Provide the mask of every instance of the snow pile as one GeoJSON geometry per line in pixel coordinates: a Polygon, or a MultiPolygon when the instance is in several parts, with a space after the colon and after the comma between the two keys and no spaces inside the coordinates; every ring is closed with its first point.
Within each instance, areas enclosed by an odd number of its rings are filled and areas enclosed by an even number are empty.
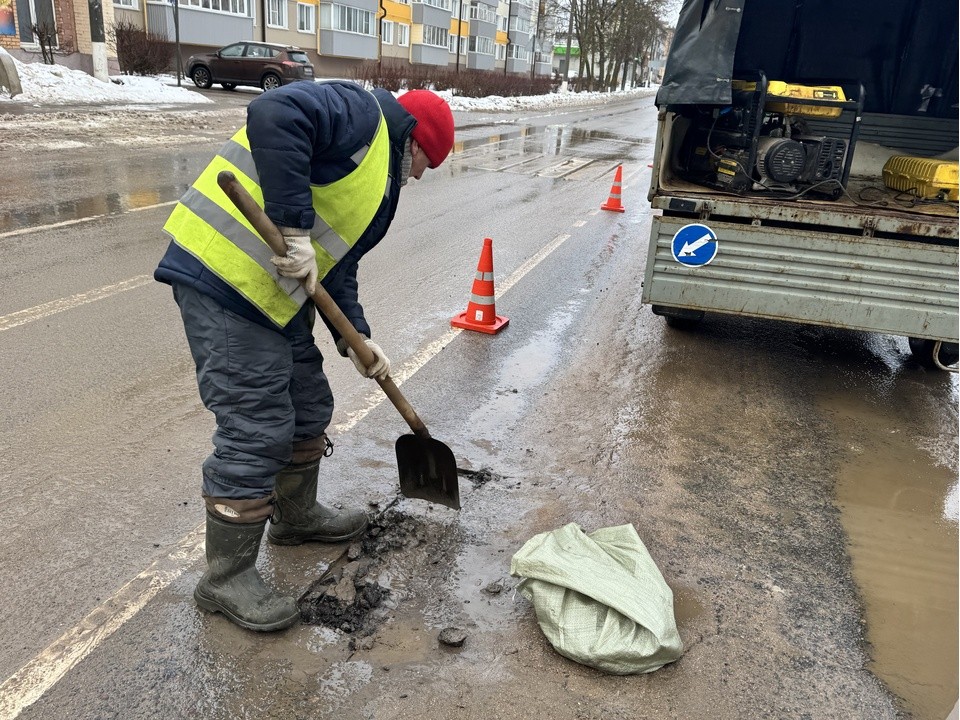
{"type": "Polygon", "coordinates": [[[447,100],[452,110],[457,111],[504,111],[576,106],[580,105],[587,106],[618,99],[627,99],[654,95],[657,88],[636,88],[630,90],[611,92],[572,92],[554,93],[546,95],[513,97],[490,96],[482,98],[470,98],[454,96],[448,91],[437,93],[447,100]]]}
{"type": "MultiPolygon", "coordinates": [[[[156,104],[210,103],[211,99],[182,87],[171,87],[158,78],[134,76],[121,76],[113,78],[114,82],[105,83],[84,72],[57,65],[48,65],[41,63],[23,63],[11,56],[18,73],[23,92],[12,99],[7,93],[0,93],[0,102],[11,101],[22,103],[66,104],[73,103],[123,103],[156,104]]],[[[7,52],[0,48],[0,52],[7,52]]]]}

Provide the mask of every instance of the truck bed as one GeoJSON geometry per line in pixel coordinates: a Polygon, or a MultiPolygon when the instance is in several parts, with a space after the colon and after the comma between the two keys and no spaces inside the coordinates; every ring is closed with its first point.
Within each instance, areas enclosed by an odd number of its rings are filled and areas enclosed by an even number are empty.
{"type": "Polygon", "coordinates": [[[958,241],[958,204],[954,202],[924,202],[903,193],[888,189],[874,178],[851,177],[846,194],[835,200],[819,197],[812,193],[791,200],[760,196],[740,196],[715,190],[676,178],[661,178],[657,192],[651,201],[653,206],[670,214],[710,217],[730,222],[747,222],[758,221],[767,226],[816,225],[819,229],[840,233],[932,242],[952,241],[955,246],[958,241]]]}

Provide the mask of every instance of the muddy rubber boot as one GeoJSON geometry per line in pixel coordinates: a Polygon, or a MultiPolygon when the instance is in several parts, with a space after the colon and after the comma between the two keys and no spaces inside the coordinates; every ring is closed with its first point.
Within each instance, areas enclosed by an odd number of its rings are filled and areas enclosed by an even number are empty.
{"type": "Polygon", "coordinates": [[[367,526],[367,515],[361,510],[340,510],[317,502],[317,492],[319,468],[319,461],[289,466],[277,474],[275,486],[275,507],[268,534],[268,541],[280,545],[298,545],[308,541],[330,543],[343,542],[359,535],[367,526]]]}
{"type": "Polygon", "coordinates": [[[249,523],[227,522],[208,511],[206,519],[206,556],[208,568],[194,591],[194,599],[200,607],[211,612],[220,612],[237,625],[255,631],[276,631],[293,625],[300,618],[295,598],[282,596],[267,587],[255,566],[266,520],[249,523]]]}

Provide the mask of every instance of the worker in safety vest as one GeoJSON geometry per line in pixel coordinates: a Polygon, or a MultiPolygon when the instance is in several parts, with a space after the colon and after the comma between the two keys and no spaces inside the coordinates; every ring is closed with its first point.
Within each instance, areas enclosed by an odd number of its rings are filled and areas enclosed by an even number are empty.
{"type": "Polygon", "coordinates": [[[268,518],[268,540],[288,546],[306,541],[341,542],[361,534],[368,520],[362,511],[334,508],[317,502],[319,461],[333,449],[325,433],[332,415],[333,399],[313,333],[315,308],[299,281],[311,292],[319,281],[363,336],[377,360],[366,368],[329,324],[338,349],[366,377],[385,377],[391,362],[372,337],[358,299],[357,262],[383,238],[395,214],[400,190],[408,181],[441,164],[453,147],[454,119],[446,101],[428,90],[413,90],[398,97],[383,89],[368,91],[353,82],[300,82],[265,92],[248,104],[247,124],[229,140],[178,203],[163,228],[173,239],[154,274],[156,279],[172,286],[196,369],[201,399],[216,418],[215,449],[202,466],[202,492],[206,507],[206,571],[193,594],[200,608],[222,613],[241,627],[264,631],[286,628],[299,618],[295,599],[278,595],[262,581],[255,564],[268,518]],[[287,245],[286,258],[275,256],[216,184],[217,174],[230,169],[280,229],[287,245]]]}

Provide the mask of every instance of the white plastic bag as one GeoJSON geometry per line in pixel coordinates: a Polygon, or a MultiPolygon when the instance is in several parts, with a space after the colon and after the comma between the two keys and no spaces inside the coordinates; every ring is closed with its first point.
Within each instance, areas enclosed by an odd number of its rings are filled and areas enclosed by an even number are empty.
{"type": "Polygon", "coordinates": [[[532,537],[514,556],[511,563],[511,574],[522,578],[517,589],[534,604],[539,625],[554,648],[563,655],[575,661],[612,674],[630,674],[651,672],[681,657],[683,650],[673,612],[673,594],[632,525],[603,528],[587,535],[578,525],[571,523],[561,528],[532,537]]]}

